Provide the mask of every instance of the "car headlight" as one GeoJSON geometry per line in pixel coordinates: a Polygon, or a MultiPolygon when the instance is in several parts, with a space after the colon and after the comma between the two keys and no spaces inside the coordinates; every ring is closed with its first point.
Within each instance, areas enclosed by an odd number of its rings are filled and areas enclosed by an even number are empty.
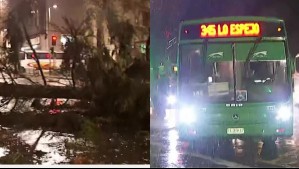
{"type": "Polygon", "coordinates": [[[172,105],[176,103],[176,96],[172,95],[169,95],[167,98],[167,100],[168,104],[172,105]]]}
{"type": "Polygon", "coordinates": [[[180,120],[182,123],[189,124],[194,123],[196,120],[196,113],[193,107],[185,107],[187,108],[182,108],[179,113],[180,120]]]}
{"type": "Polygon", "coordinates": [[[286,106],[281,106],[278,110],[276,115],[276,119],[279,120],[286,121],[290,119],[292,115],[292,112],[290,107],[286,106]]]}

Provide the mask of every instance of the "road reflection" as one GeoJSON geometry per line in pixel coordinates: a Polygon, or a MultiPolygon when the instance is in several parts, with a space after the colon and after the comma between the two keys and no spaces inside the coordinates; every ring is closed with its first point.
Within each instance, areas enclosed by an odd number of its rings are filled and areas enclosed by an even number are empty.
{"type": "Polygon", "coordinates": [[[179,139],[178,132],[176,130],[172,130],[168,132],[168,138],[169,144],[168,149],[169,151],[167,152],[168,156],[168,164],[172,165],[174,164],[178,164],[179,158],[179,153],[177,149],[178,143],[178,137],[179,139]]]}
{"type": "MultiPolygon", "coordinates": [[[[213,158],[205,151],[212,148],[207,146],[209,145],[207,144],[213,140],[208,140],[208,142],[202,143],[196,145],[196,149],[193,147],[191,142],[187,141],[180,140],[178,132],[175,127],[175,119],[172,115],[174,110],[167,110],[165,119],[159,123],[163,123],[166,125],[160,125],[167,131],[159,134],[160,139],[153,139],[156,140],[160,140],[161,144],[164,148],[163,152],[160,156],[161,158],[160,162],[163,167],[183,167],[196,166],[200,167],[213,165],[214,164],[208,161],[213,158]]],[[[251,166],[257,166],[258,160],[262,158],[260,155],[262,150],[263,142],[260,140],[252,142],[247,139],[235,139],[231,139],[227,141],[222,142],[218,142],[217,149],[216,147],[215,157],[227,161],[223,163],[236,162],[244,165],[251,166]]],[[[298,145],[297,136],[297,130],[294,130],[294,136],[290,138],[278,138],[276,142],[277,147],[279,155],[282,156],[287,152],[297,149],[298,145]]],[[[278,165],[275,160],[272,164],[278,165]]],[[[298,111],[296,108],[296,112],[298,111]]]]}
{"type": "Polygon", "coordinates": [[[175,111],[174,109],[166,109],[165,113],[166,113],[164,120],[165,120],[166,126],[168,128],[174,128],[176,124],[176,120],[174,115],[175,111]]]}

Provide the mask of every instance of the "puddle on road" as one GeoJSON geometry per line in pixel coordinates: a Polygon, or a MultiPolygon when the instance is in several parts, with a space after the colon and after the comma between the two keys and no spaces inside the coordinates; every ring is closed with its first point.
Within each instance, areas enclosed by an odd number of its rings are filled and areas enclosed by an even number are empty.
{"type": "Polygon", "coordinates": [[[6,156],[9,152],[10,151],[6,148],[0,147],[0,158],[6,156]]]}
{"type": "MultiPolygon", "coordinates": [[[[49,132],[45,132],[44,136],[40,139],[37,145],[35,150],[40,151],[46,153],[39,159],[43,165],[52,165],[62,163],[67,163],[71,160],[67,157],[66,153],[65,149],[66,149],[65,145],[65,141],[72,142],[76,141],[74,140],[73,135],[67,134],[60,134],[53,132],[47,131],[49,132]]],[[[19,138],[27,144],[31,146],[32,146],[40,135],[42,131],[40,130],[28,130],[16,134],[19,138]]]]}
{"type": "Polygon", "coordinates": [[[94,145],[89,141],[78,138],[71,134],[64,134],[56,132],[47,131],[40,139],[35,148],[35,152],[33,154],[30,150],[32,146],[40,135],[42,131],[40,130],[27,130],[20,132],[16,132],[10,128],[6,130],[2,128],[0,131],[0,158],[1,164],[39,164],[44,165],[67,164],[149,164],[150,159],[149,154],[149,134],[142,132],[134,136],[130,135],[115,133],[101,133],[108,136],[100,140],[102,140],[104,144],[94,145]],[[13,160],[17,157],[17,161],[13,160]]]}
{"type": "MultiPolygon", "coordinates": [[[[295,109],[294,124],[294,133],[293,137],[289,138],[283,138],[285,139],[278,138],[276,143],[278,150],[279,157],[277,159],[266,161],[270,164],[277,166],[286,166],[299,167],[299,127],[297,127],[299,123],[298,112],[299,110],[297,106],[295,109]]],[[[178,165],[178,159],[183,161],[184,155],[180,154],[180,157],[178,154],[181,148],[182,141],[178,140],[176,137],[172,138],[166,138],[174,131],[168,130],[162,130],[161,128],[168,129],[173,125],[174,120],[167,114],[165,121],[166,126],[160,125],[160,130],[165,132],[160,132],[160,134],[157,134],[151,138],[157,145],[158,141],[162,145],[164,150],[160,151],[160,155],[153,155],[154,157],[158,156],[164,160],[156,160],[156,161],[164,164],[155,164],[155,166],[160,165],[164,166],[171,165],[168,163],[176,161],[178,165]],[[175,144],[177,145],[177,151],[173,149],[175,144]]],[[[234,147],[235,158],[242,160],[247,158],[248,156],[246,152],[249,149],[245,147],[246,142],[242,141],[244,140],[235,139],[232,143],[234,147]]],[[[257,155],[259,158],[261,153],[263,142],[259,141],[257,146],[257,155]]],[[[194,162],[201,166],[199,161],[194,160],[194,162]]],[[[155,123],[151,121],[151,125],[155,123]]],[[[158,125],[152,127],[157,128],[158,125]]],[[[185,163],[184,161],[184,166],[186,166],[185,163]]],[[[188,161],[187,164],[188,166],[188,161]]]]}

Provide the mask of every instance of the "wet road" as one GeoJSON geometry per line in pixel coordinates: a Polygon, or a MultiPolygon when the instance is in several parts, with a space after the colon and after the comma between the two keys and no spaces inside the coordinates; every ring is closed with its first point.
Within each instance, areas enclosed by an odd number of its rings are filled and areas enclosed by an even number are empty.
{"type": "Polygon", "coordinates": [[[125,133],[109,133],[104,131],[100,132],[103,137],[100,141],[94,144],[81,138],[81,139],[71,134],[48,131],[41,137],[33,152],[29,151],[40,135],[41,130],[24,130],[20,131],[0,126],[0,164],[37,164],[46,165],[69,164],[149,164],[149,136],[148,132],[143,131],[133,136],[125,133]]]}
{"type": "MultiPolygon", "coordinates": [[[[299,123],[299,96],[299,91],[294,93],[295,98],[294,113],[294,133],[292,137],[288,138],[278,138],[275,143],[278,151],[278,158],[271,160],[262,160],[261,155],[261,148],[263,143],[259,140],[258,144],[254,144],[247,140],[243,140],[235,139],[226,144],[220,145],[216,151],[215,156],[213,157],[202,148],[194,148],[191,142],[180,140],[178,136],[178,133],[173,122],[173,119],[169,118],[165,120],[158,120],[154,118],[151,119],[151,161],[151,167],[174,167],[178,168],[193,167],[256,167],[299,167],[299,129],[298,131],[299,123]],[[252,157],[254,153],[255,157],[252,157]]],[[[299,87],[298,78],[296,78],[295,85],[299,87]]]]}
{"type": "MultiPolygon", "coordinates": [[[[151,167],[174,167],[178,168],[193,167],[299,167],[299,160],[297,156],[299,155],[299,134],[295,124],[294,136],[288,139],[278,138],[276,142],[279,157],[274,160],[268,161],[262,160],[260,155],[262,144],[261,140],[257,146],[255,145],[249,144],[248,141],[236,139],[232,140],[227,144],[220,145],[216,151],[214,158],[208,153],[201,148],[194,148],[191,142],[180,140],[178,136],[178,131],[170,125],[160,125],[162,124],[161,120],[151,119],[151,160],[151,167]],[[251,158],[252,154],[249,150],[254,150],[255,158],[251,158]],[[255,149],[252,147],[258,147],[255,149]]],[[[298,125],[298,118],[296,118],[296,121],[298,125]]],[[[296,112],[298,112],[298,108],[296,108],[296,112]]]]}

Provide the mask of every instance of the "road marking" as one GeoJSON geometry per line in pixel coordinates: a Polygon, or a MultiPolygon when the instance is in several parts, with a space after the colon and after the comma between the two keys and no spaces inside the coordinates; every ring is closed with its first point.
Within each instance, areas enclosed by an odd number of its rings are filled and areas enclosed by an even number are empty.
{"type": "Polygon", "coordinates": [[[217,158],[213,158],[209,156],[204,155],[199,153],[198,154],[192,153],[185,153],[188,155],[194,157],[200,158],[206,160],[207,160],[218,165],[222,165],[226,166],[230,168],[253,168],[249,166],[248,166],[233,162],[217,158]]]}

